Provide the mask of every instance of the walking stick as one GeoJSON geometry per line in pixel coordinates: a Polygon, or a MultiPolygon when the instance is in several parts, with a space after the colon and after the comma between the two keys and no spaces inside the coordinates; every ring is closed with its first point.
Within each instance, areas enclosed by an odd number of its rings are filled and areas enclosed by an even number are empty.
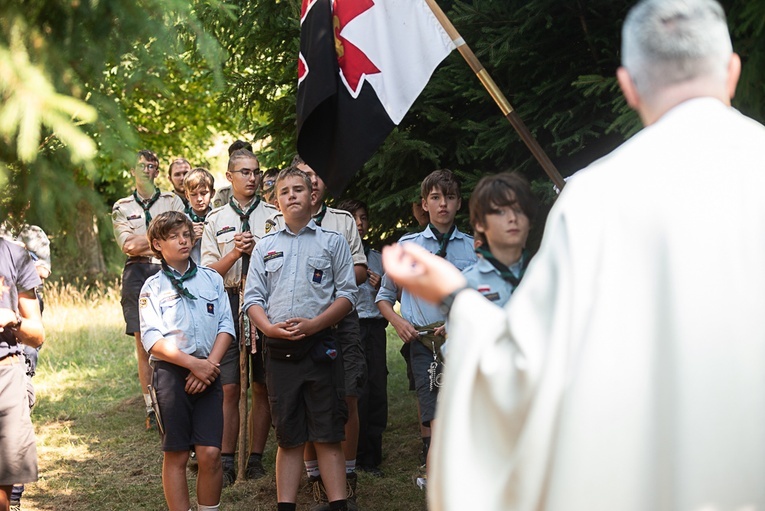
{"type": "Polygon", "coordinates": [[[470,66],[473,71],[500,108],[503,114],[508,120],[557,188],[562,192],[565,182],[559,172],[536,140],[530,132],[521,118],[515,111],[499,88],[435,0],[425,0],[437,19],[454,43],[460,53],[470,66]]]}
{"type": "Polygon", "coordinates": [[[248,458],[247,441],[248,407],[247,391],[249,380],[249,354],[251,343],[249,327],[249,320],[243,310],[244,298],[244,292],[250,259],[249,254],[242,254],[242,270],[239,291],[239,335],[240,349],[239,360],[240,382],[239,411],[238,461],[237,482],[245,481],[246,464],[248,458]]]}

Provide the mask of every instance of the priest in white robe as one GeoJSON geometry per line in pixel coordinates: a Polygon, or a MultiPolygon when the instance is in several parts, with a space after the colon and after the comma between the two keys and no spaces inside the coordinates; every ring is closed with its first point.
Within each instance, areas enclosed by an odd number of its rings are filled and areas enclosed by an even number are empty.
{"type": "Polygon", "coordinates": [[[433,441],[433,469],[428,486],[430,510],[549,511],[751,511],[765,509],[765,142],[765,128],[731,108],[741,62],[732,49],[724,14],[715,0],[645,0],[632,9],[623,28],[622,65],[616,74],[628,104],[637,111],[646,127],[618,149],[578,173],[568,183],[549,216],[542,245],[518,290],[504,310],[493,305],[475,291],[463,289],[465,279],[445,262],[410,245],[393,246],[383,253],[387,273],[413,293],[449,308],[450,348],[437,416],[442,426],[433,441]]]}

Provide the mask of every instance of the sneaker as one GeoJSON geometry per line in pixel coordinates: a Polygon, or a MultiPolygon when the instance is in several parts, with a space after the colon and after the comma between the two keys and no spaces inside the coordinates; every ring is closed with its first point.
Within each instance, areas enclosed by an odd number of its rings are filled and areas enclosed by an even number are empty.
{"type": "Polygon", "coordinates": [[[427,476],[414,476],[413,479],[414,484],[421,490],[425,491],[427,488],[427,476]]]}
{"type": "Polygon", "coordinates": [[[234,484],[236,480],[236,473],[235,469],[233,465],[227,465],[223,464],[223,489],[234,484]]]}
{"type": "Polygon", "coordinates": [[[266,472],[260,459],[254,459],[250,458],[248,461],[245,474],[246,479],[253,480],[261,478],[266,476],[266,472]]]}
{"type": "Polygon", "coordinates": [[[155,412],[153,411],[148,412],[146,418],[146,431],[159,431],[159,429],[157,421],[155,412]]]}
{"type": "Polygon", "coordinates": [[[313,497],[315,504],[310,509],[310,511],[329,511],[329,505],[326,491],[320,476],[317,477],[309,477],[309,484],[311,484],[313,497]]]}
{"type": "Polygon", "coordinates": [[[21,511],[20,501],[16,500],[11,500],[10,503],[10,511],[21,511]]]}

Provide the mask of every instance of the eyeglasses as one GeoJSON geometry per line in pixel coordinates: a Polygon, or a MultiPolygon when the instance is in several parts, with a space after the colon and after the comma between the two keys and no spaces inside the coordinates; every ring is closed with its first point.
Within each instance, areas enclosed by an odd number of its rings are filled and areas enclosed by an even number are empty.
{"type": "Polygon", "coordinates": [[[252,169],[245,169],[247,168],[235,171],[229,171],[232,173],[239,173],[241,174],[243,178],[247,179],[251,177],[253,175],[260,175],[261,171],[260,172],[260,168],[252,169]]]}
{"type": "Polygon", "coordinates": [[[139,170],[143,170],[147,168],[150,170],[156,170],[158,167],[158,165],[149,163],[150,164],[139,163],[137,166],[139,170]]]}
{"type": "Polygon", "coordinates": [[[272,187],[274,186],[276,181],[273,179],[268,179],[263,182],[264,187],[272,187]]]}

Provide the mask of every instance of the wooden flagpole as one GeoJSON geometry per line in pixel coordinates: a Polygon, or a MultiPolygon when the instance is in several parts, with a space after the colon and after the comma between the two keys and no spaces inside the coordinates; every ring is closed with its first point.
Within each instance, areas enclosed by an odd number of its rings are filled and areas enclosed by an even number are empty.
{"type": "Polygon", "coordinates": [[[508,120],[557,188],[562,191],[565,182],[557,169],[528,129],[520,117],[510,104],[491,77],[435,0],[425,0],[439,22],[455,44],[458,50],[499,107],[503,114],[508,120]]]}
{"type": "Polygon", "coordinates": [[[244,299],[244,292],[249,265],[250,255],[242,254],[242,270],[239,291],[239,338],[240,346],[239,359],[240,393],[238,406],[239,410],[239,430],[237,446],[238,454],[238,466],[236,482],[243,482],[246,478],[246,466],[250,452],[247,448],[248,406],[249,358],[250,347],[247,341],[249,337],[249,321],[243,309],[244,299]]]}

